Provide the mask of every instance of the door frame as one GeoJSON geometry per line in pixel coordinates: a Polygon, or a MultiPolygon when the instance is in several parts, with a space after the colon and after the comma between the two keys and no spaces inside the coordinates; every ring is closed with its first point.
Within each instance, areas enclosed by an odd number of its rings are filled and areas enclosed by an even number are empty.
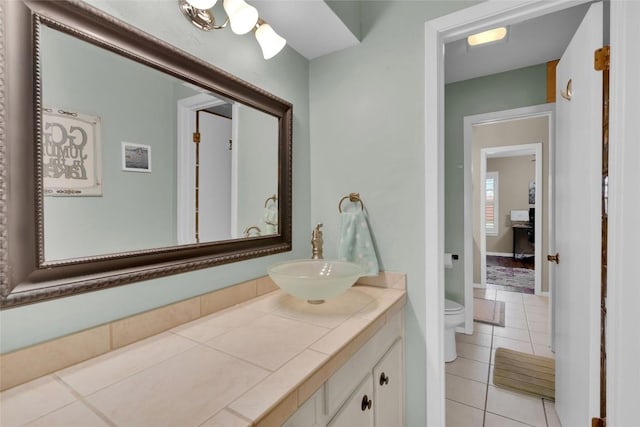
{"type": "MultiPolygon", "coordinates": [[[[444,172],[444,44],[492,27],[515,23],[562,10],[591,0],[579,0],[568,2],[548,2],[543,0],[507,2],[484,2],[432,20],[425,22],[425,118],[424,122],[425,150],[425,284],[425,320],[426,386],[426,419],[428,427],[445,425],[444,321],[444,172]]],[[[614,18],[619,15],[612,15],[611,28],[616,28],[614,18]]]]}
{"type": "MultiPolygon", "coordinates": [[[[480,182],[483,183],[487,172],[486,168],[487,160],[491,158],[515,157],[517,156],[534,155],[536,160],[535,171],[535,181],[537,189],[543,189],[542,180],[542,142],[537,143],[483,148],[480,152],[480,182]]],[[[535,294],[539,295],[541,291],[542,264],[541,260],[542,254],[542,219],[541,212],[543,191],[538,190],[535,194],[535,253],[535,294]]],[[[480,230],[480,256],[482,283],[486,285],[486,230],[481,225],[480,230]]],[[[485,223],[485,202],[484,197],[480,197],[480,224],[485,223]]]]}
{"type": "MultiPolygon", "coordinates": [[[[542,178],[546,180],[543,190],[548,201],[547,218],[545,222],[548,224],[549,253],[554,253],[555,247],[553,240],[553,223],[552,219],[554,187],[553,172],[555,141],[555,103],[543,104],[493,112],[466,116],[464,118],[464,214],[463,219],[464,253],[469,255],[464,256],[464,306],[473,308],[473,290],[475,284],[473,278],[473,211],[472,188],[472,126],[479,124],[494,123],[547,116],[548,120],[548,176],[542,178]]],[[[465,314],[465,320],[464,333],[473,334],[473,310],[466,309],[465,314]]],[[[536,224],[542,224],[542,219],[537,217],[542,211],[536,206],[536,224]]],[[[536,284],[540,284],[540,289],[536,289],[536,294],[547,295],[541,291],[541,278],[536,280],[536,284]]],[[[553,281],[550,272],[548,279],[550,296],[553,281]]],[[[541,262],[539,266],[536,261],[536,270],[542,271],[541,262]]],[[[544,254],[536,252],[541,261],[544,254]]],[[[541,237],[536,236],[536,241],[541,242],[541,237]]]]}
{"type": "MultiPolygon", "coordinates": [[[[195,243],[193,239],[195,226],[195,198],[193,187],[195,177],[193,165],[195,164],[195,150],[192,135],[195,130],[193,119],[193,114],[198,110],[208,108],[227,103],[207,93],[201,93],[196,95],[178,100],[177,105],[177,117],[176,180],[176,235],[178,244],[184,244],[195,243]]],[[[238,163],[237,152],[235,148],[232,152],[231,179],[231,232],[237,232],[237,170],[238,163]]],[[[238,120],[234,119],[232,123],[232,140],[237,142],[238,120]]],[[[237,106],[233,103],[232,110],[233,117],[237,119],[237,106]]],[[[240,237],[232,234],[232,238],[240,237]]]]}

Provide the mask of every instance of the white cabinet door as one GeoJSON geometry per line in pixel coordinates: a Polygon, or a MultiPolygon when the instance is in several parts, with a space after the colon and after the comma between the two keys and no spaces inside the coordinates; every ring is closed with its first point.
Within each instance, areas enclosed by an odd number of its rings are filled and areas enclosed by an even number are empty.
{"type": "Polygon", "coordinates": [[[345,403],[336,415],[326,427],[370,427],[374,426],[373,411],[375,404],[373,400],[373,380],[372,375],[370,372],[363,380],[355,391],[345,403]]]}
{"type": "Polygon", "coordinates": [[[397,340],[394,344],[387,352],[373,370],[374,390],[374,423],[376,427],[399,427],[404,425],[403,420],[404,409],[403,401],[404,389],[402,340],[397,340]]]}

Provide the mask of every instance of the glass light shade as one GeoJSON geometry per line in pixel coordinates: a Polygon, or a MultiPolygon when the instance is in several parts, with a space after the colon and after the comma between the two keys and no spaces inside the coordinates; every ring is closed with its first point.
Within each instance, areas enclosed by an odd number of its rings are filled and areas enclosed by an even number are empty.
{"type": "Polygon", "coordinates": [[[186,0],[191,6],[197,9],[205,10],[211,8],[216,4],[217,0],[186,0]]]}
{"type": "Polygon", "coordinates": [[[507,27],[500,27],[472,35],[467,38],[468,46],[475,46],[479,45],[493,42],[501,40],[505,38],[507,34],[507,27]]]}
{"type": "Polygon", "coordinates": [[[231,28],[234,33],[239,34],[245,34],[252,30],[257,23],[259,16],[256,8],[248,4],[243,0],[224,0],[223,6],[229,18],[231,28]]]}
{"type": "Polygon", "coordinates": [[[256,38],[262,50],[265,59],[270,59],[281,51],[286,44],[286,40],[275,32],[269,24],[264,23],[258,27],[255,33],[256,38]]]}

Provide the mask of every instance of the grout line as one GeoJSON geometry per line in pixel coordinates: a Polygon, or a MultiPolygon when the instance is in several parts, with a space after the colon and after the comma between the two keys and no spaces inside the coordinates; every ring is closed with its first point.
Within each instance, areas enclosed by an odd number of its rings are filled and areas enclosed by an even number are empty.
{"type": "Polygon", "coordinates": [[[546,406],[544,402],[544,398],[540,399],[542,400],[543,411],[544,413],[546,426],[549,427],[549,423],[546,406]]]}
{"type": "Polygon", "coordinates": [[[67,383],[60,377],[55,372],[52,376],[56,381],[64,387],[77,399],[76,402],[81,402],[85,406],[99,418],[111,427],[116,427],[118,426],[101,411],[92,404],[85,399],[90,396],[84,396],[79,392],[74,389],[71,385],[67,383]]]}
{"type": "Polygon", "coordinates": [[[485,400],[483,414],[483,427],[485,426],[487,409],[488,395],[490,378],[491,368],[491,359],[493,348],[493,342],[495,326],[492,326],[491,335],[491,342],[489,356],[489,362],[487,372],[487,378],[485,392],[485,400]]]}

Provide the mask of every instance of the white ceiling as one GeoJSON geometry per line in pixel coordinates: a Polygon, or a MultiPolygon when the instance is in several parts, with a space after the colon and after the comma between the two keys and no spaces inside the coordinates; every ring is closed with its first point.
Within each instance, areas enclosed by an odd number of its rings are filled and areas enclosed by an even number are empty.
{"type": "Polygon", "coordinates": [[[590,4],[585,4],[519,23],[510,26],[506,42],[504,41],[493,44],[468,48],[466,42],[466,38],[446,44],[445,49],[445,82],[450,83],[511,70],[543,63],[560,58],[585,14],[590,4]]]}
{"type": "MultiPolygon", "coordinates": [[[[490,45],[468,48],[465,39],[447,43],[445,53],[445,82],[450,83],[502,72],[547,62],[559,58],[569,42],[587,10],[589,5],[585,4],[526,21],[511,25],[506,41],[490,45]]],[[[287,40],[288,45],[309,60],[356,45],[360,42],[324,0],[250,0],[258,9],[262,18],[269,22],[276,31],[287,40]]]]}
{"type": "Polygon", "coordinates": [[[349,47],[357,45],[360,41],[356,37],[326,3],[322,0],[249,0],[258,9],[261,17],[270,24],[275,31],[287,40],[288,45],[309,60],[321,56],[349,47]]]}

